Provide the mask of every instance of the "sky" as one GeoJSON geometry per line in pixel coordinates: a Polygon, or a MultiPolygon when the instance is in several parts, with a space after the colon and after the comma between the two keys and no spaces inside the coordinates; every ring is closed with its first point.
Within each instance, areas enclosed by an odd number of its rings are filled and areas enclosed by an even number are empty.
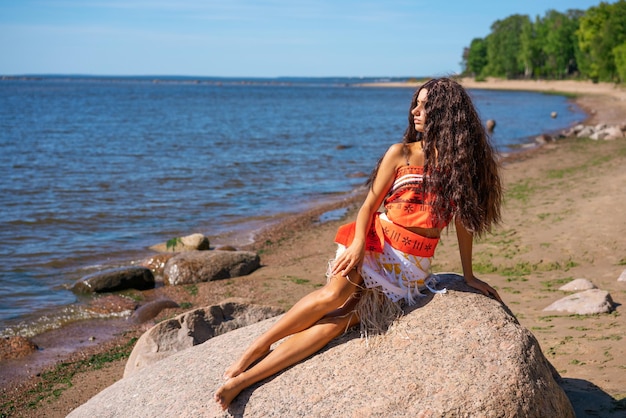
{"type": "Polygon", "coordinates": [[[600,4],[600,0],[360,0],[0,0],[0,75],[27,75],[42,74],[126,76],[161,75],[232,77],[391,77],[444,76],[461,72],[462,51],[473,39],[488,36],[492,23],[515,14],[544,17],[547,10],[587,9],[600,4]]]}

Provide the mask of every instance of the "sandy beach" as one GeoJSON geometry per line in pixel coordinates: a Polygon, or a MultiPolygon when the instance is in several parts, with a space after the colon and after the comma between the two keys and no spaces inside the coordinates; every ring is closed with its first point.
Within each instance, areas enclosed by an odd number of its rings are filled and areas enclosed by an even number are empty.
{"type": "MultiPolygon", "coordinates": [[[[626,206],[626,172],[623,167],[626,150],[626,140],[602,141],[564,139],[517,155],[503,163],[502,173],[506,190],[503,223],[475,245],[474,263],[477,275],[497,288],[504,301],[521,323],[534,334],[546,356],[563,378],[563,385],[579,416],[623,417],[626,412],[626,318],[623,313],[626,296],[626,282],[616,281],[626,266],[626,219],[622,208],[626,206]],[[567,295],[557,288],[576,278],[588,279],[601,289],[609,292],[617,308],[609,314],[583,316],[543,311],[551,303],[567,295]]],[[[327,262],[334,254],[333,238],[338,226],[353,219],[363,196],[299,215],[261,234],[249,248],[259,252],[263,267],[248,276],[197,285],[192,293],[187,287],[163,287],[142,293],[143,301],[168,297],[185,306],[201,307],[216,304],[233,297],[287,309],[301,297],[324,283],[327,262]],[[347,206],[348,213],[345,219],[321,223],[317,220],[324,211],[347,206]]],[[[160,319],[171,317],[186,310],[178,308],[165,310],[152,322],[139,326],[121,325],[113,336],[85,340],[74,353],[59,353],[47,374],[35,368],[37,352],[18,363],[30,370],[28,376],[14,379],[0,388],[0,416],[33,417],[62,417],[123,376],[125,355],[110,356],[95,368],[90,366],[94,355],[128,352],[135,338],[160,319]],[[55,373],[63,378],[53,380],[55,373]]],[[[464,78],[461,82],[466,88],[521,90],[566,93],[589,114],[588,124],[605,123],[626,124],[626,90],[612,84],[571,81],[520,81],[488,80],[483,83],[464,78]]],[[[435,259],[434,272],[461,271],[454,230],[444,234],[435,259]]]]}

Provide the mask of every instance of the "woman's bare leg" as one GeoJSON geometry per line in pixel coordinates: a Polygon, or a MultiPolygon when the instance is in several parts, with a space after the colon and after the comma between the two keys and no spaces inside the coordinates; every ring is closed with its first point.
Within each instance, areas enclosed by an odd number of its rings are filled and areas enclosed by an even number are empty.
{"type": "Polygon", "coordinates": [[[325,286],[303,297],[278,321],[267,331],[255,340],[235,363],[230,366],[224,373],[224,378],[229,379],[237,376],[249,367],[252,363],[268,353],[272,344],[287,336],[297,333],[310,327],[326,315],[342,306],[355,292],[357,288],[363,281],[361,276],[353,270],[349,275],[349,281],[345,277],[337,276],[333,277],[325,286]]]}
{"type": "Polygon", "coordinates": [[[308,328],[293,335],[282,343],[274,350],[254,366],[229,380],[215,392],[214,398],[223,410],[227,409],[235,397],[244,389],[251,385],[275,374],[315,353],[328,344],[331,340],[340,335],[348,328],[359,323],[359,318],[353,310],[356,303],[355,299],[308,328]]]}

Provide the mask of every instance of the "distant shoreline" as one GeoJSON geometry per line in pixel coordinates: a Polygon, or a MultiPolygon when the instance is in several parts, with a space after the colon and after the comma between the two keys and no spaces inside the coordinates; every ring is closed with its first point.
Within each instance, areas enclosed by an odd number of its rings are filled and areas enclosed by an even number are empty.
{"type": "MultiPolygon", "coordinates": [[[[613,124],[626,123],[622,115],[626,114],[626,88],[610,83],[594,83],[590,81],[562,80],[508,80],[493,78],[489,78],[484,81],[477,81],[471,78],[459,78],[458,82],[468,89],[504,90],[517,91],[528,91],[559,94],[574,95],[573,99],[589,116],[585,123],[592,124],[602,123],[613,124]]],[[[417,81],[413,82],[387,82],[365,83],[360,85],[364,87],[410,87],[417,88],[422,82],[417,81]]]]}

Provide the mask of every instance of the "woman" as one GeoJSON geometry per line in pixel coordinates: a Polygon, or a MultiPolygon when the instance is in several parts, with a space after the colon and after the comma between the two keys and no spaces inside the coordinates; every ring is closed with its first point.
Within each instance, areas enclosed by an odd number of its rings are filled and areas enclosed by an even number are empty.
{"type": "Polygon", "coordinates": [[[501,302],[499,295],[491,286],[475,277],[472,268],[472,252],[473,236],[485,233],[500,220],[501,186],[495,155],[478,115],[468,94],[458,83],[446,78],[429,80],[416,91],[411,104],[408,127],[402,143],[392,145],[378,163],[369,180],[370,189],[354,223],[342,226],[337,233],[338,252],[329,272],[329,283],[300,300],[264,334],[260,336],[224,374],[226,381],[214,395],[215,400],[224,410],[243,389],[300,361],[323,348],[327,343],[350,327],[361,322],[363,332],[384,331],[401,312],[401,302],[412,304],[425,288],[432,291],[435,278],[430,273],[430,261],[443,229],[454,219],[464,279],[468,285],[501,302]],[[287,336],[291,336],[271,352],[270,345],[287,336]],[[383,215],[377,211],[383,201],[386,211],[383,215]]]}

